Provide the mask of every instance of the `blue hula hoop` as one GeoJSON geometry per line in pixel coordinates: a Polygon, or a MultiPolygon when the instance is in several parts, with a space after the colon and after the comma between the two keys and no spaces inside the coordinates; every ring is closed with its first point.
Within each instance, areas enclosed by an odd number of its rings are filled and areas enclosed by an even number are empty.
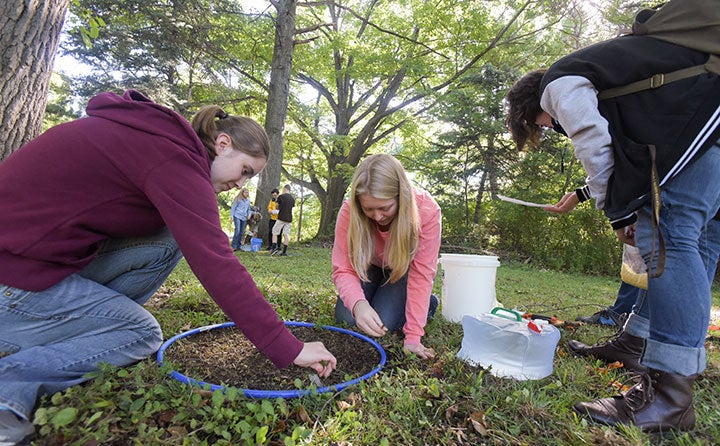
{"type": "MultiPolygon", "coordinates": [[[[348,334],[371,344],[380,353],[380,361],[376,367],[364,375],[345,382],[315,389],[277,390],[240,389],[247,398],[283,398],[287,399],[334,391],[336,392],[367,379],[378,373],[384,366],[386,362],[386,353],[381,345],[369,337],[353,331],[333,326],[326,325],[319,328],[348,334]]],[[[162,367],[165,350],[177,340],[196,334],[207,331],[234,326],[234,322],[226,322],[197,328],[181,333],[167,340],[160,348],[157,353],[157,363],[162,367]]],[[[219,390],[225,391],[227,387],[194,379],[174,370],[168,374],[173,378],[185,384],[203,387],[209,386],[212,391],[219,390]]],[[[286,321],[285,326],[316,327],[312,323],[292,321],[286,321]]]]}

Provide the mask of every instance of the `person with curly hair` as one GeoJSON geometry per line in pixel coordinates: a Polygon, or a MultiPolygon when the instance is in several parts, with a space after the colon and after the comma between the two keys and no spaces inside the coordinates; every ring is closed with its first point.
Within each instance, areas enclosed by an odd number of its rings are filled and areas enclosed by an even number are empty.
{"type": "Polygon", "coordinates": [[[518,80],[507,95],[507,126],[518,147],[537,145],[545,129],[555,129],[571,138],[575,153],[588,175],[586,187],[565,194],[550,211],[567,212],[589,197],[607,215],[620,241],[638,247],[649,269],[648,292],[643,293],[618,338],[599,347],[607,358],[616,357],[636,362],[644,368],[640,382],[623,395],[575,404],[574,410],[600,423],[611,425],[632,424],[644,431],[686,430],[694,428],[693,383],[706,366],[704,342],[708,327],[711,302],[710,290],[720,250],[720,222],[717,218],[720,201],[720,76],[710,73],[685,78],[654,88],[600,100],[603,91],[707,62],[708,54],[646,36],[629,35],[592,45],[561,58],[548,69],[534,70],[518,80]]]}

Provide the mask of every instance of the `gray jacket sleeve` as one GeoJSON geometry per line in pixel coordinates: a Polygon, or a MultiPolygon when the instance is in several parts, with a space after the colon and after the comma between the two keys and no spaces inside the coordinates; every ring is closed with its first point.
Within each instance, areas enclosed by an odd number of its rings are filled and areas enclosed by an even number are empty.
{"type": "Polygon", "coordinates": [[[597,91],[589,80],[580,76],[565,76],[552,81],[545,89],[541,98],[541,108],[558,121],[572,141],[574,148],[574,153],[583,166],[588,176],[586,181],[591,197],[595,199],[597,209],[603,209],[608,182],[614,167],[614,159],[608,123],[598,110],[597,91]]]}

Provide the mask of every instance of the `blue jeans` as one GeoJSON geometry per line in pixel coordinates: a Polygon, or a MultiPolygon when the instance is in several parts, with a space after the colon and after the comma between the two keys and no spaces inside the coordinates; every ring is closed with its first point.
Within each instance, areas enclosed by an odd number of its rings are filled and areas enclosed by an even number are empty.
{"type": "MultiPolygon", "coordinates": [[[[395,283],[386,283],[390,273],[375,265],[371,265],[368,271],[368,282],[360,282],[366,299],[377,313],[385,326],[390,332],[402,328],[406,321],[405,314],[405,308],[407,297],[407,274],[395,283]]],[[[339,322],[345,322],[352,326],[356,324],[350,308],[349,310],[339,297],[335,307],[335,319],[339,322]]],[[[428,315],[428,320],[435,314],[439,301],[435,296],[431,294],[428,315]]]]}
{"type": "MultiPolygon", "coordinates": [[[[720,146],[716,145],[705,154],[664,185],[661,192],[660,228],[665,238],[666,250],[666,261],[664,271],[660,277],[649,279],[647,293],[641,293],[639,301],[625,328],[628,333],[646,339],[641,363],[651,368],[687,376],[702,372],[706,365],[706,354],[704,344],[709,322],[711,303],[711,288],[720,252],[720,221],[712,219],[720,207],[720,146]]],[[[638,211],[638,220],[636,226],[636,243],[647,264],[654,267],[657,257],[650,259],[653,240],[652,209],[648,203],[638,211]]]]}
{"type": "Polygon", "coordinates": [[[236,217],[233,217],[235,229],[231,244],[231,247],[236,250],[240,248],[244,241],[244,236],[247,224],[247,220],[242,220],[236,217]]]}
{"type": "Polygon", "coordinates": [[[638,299],[638,295],[642,290],[632,285],[622,282],[617,294],[616,301],[608,308],[618,314],[630,314],[634,305],[638,299]]]}
{"type": "Polygon", "coordinates": [[[85,381],[83,375],[97,369],[98,364],[103,362],[116,366],[126,366],[151,355],[160,347],[163,337],[158,321],[141,306],[153,295],[175,267],[182,255],[169,231],[165,229],[153,237],[106,241],[97,256],[85,269],[42,291],[31,291],[0,285],[0,351],[10,355],[0,358],[0,406],[4,405],[27,418],[41,395],[49,395],[85,381]]]}

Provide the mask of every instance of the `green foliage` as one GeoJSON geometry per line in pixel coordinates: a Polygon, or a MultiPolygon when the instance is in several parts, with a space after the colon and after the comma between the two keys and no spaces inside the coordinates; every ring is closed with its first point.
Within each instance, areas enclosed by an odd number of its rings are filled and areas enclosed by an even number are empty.
{"type": "MultiPolygon", "coordinates": [[[[77,444],[228,445],[233,444],[363,444],[398,445],[422,443],[444,445],[469,444],[531,444],[541,446],[596,444],[665,446],[720,443],[720,418],[714,404],[720,388],[720,356],[716,348],[719,338],[711,333],[708,343],[708,368],[695,386],[697,428],[689,433],[646,435],[633,428],[611,428],[593,424],[575,415],[570,407],[576,402],[614,394],[609,383],[623,379],[622,371],[602,369],[600,363],[590,358],[574,358],[563,347],[569,338],[590,342],[612,333],[612,329],[587,325],[572,331],[564,329],[555,357],[553,374],[541,380],[525,381],[495,378],[485,369],[472,367],[456,358],[463,335],[461,325],[445,321],[439,313],[427,325],[424,343],[437,351],[436,360],[426,361],[402,352],[402,337],[394,334],[380,340],[389,358],[386,367],[376,376],[335,394],[320,394],[297,399],[254,400],[244,398],[236,389],[227,388],[225,393],[192,388],[166,376],[170,369],[157,367],[152,358],[121,370],[105,366],[87,376],[88,382],[44,398],[33,419],[38,434],[34,445],[77,444]]],[[[239,259],[246,265],[282,318],[332,325],[335,292],[330,277],[330,249],[317,247],[294,248],[288,257],[279,258],[262,253],[238,252],[239,259]]],[[[540,269],[501,258],[496,285],[497,297],[503,306],[568,319],[591,313],[615,300],[619,276],[602,277],[540,269]]],[[[160,321],[167,338],[179,331],[224,320],[183,261],[147,307],[160,321]]],[[[720,303],[720,291],[712,291],[715,310],[720,303]]],[[[441,277],[436,278],[435,290],[440,295],[441,277]]]]}
{"type": "Polygon", "coordinates": [[[80,117],[80,113],[73,110],[72,97],[70,86],[71,79],[58,73],[53,73],[50,80],[50,93],[45,108],[45,114],[43,118],[43,131],[55,125],[75,119],[80,117]]]}
{"type": "MultiPolygon", "coordinates": [[[[563,38],[570,27],[576,35],[585,32],[581,11],[572,5],[569,12],[552,2],[497,1],[472,2],[404,0],[401,5],[396,2],[354,2],[335,4],[298,5],[296,42],[293,63],[293,81],[289,87],[289,119],[286,124],[283,175],[310,190],[299,238],[304,240],[307,234],[331,235],[334,219],[354,168],[367,153],[386,152],[417,162],[418,172],[450,195],[462,192],[461,221],[447,220],[457,233],[473,231],[459,227],[480,224],[486,192],[496,193],[509,165],[517,156],[503,134],[502,95],[520,66],[541,66],[568,48],[563,38]],[[438,131],[438,119],[452,126],[449,132],[438,131]],[[445,133],[435,142],[428,135],[445,133]]],[[[79,81],[77,90],[86,97],[103,90],[138,89],[189,116],[201,104],[216,103],[232,112],[261,117],[266,96],[273,32],[272,7],[260,13],[244,11],[242,4],[208,0],[151,3],[134,0],[75,0],[71,9],[75,22],[85,23],[81,17],[96,17],[106,24],[89,49],[75,31],[63,49],[96,69],[91,77],[79,81]]]]}
{"type": "Polygon", "coordinates": [[[106,0],[96,1],[76,0],[71,6],[70,22],[74,25],[61,49],[94,69],[93,73],[80,79],[76,86],[78,94],[86,99],[102,91],[120,91],[130,88],[138,89],[156,101],[166,104],[186,115],[191,115],[201,105],[213,103],[223,106],[228,112],[246,115],[261,115],[265,95],[264,91],[263,72],[253,74],[257,60],[264,66],[262,58],[272,49],[272,43],[258,37],[246,38],[248,24],[252,22],[254,31],[267,33],[267,28],[260,30],[262,21],[255,21],[243,15],[241,7],[233,3],[211,0],[151,3],[135,0],[106,0]],[[86,34],[82,32],[83,17],[93,17],[105,24],[93,40],[92,48],[84,44],[86,34]],[[257,56],[258,44],[262,44],[263,56],[257,56]],[[238,77],[238,72],[243,72],[247,75],[238,77]]]}
{"type": "MultiPolygon", "coordinates": [[[[90,442],[126,441],[134,437],[139,443],[162,444],[267,444],[271,427],[288,415],[287,403],[283,400],[254,402],[245,400],[237,389],[230,388],[225,392],[190,391],[177,381],[163,379],[167,369],[160,369],[145,361],[130,370],[103,366],[92,378],[89,393],[80,387],[73,387],[62,393],[55,393],[50,400],[53,406],[40,408],[36,411],[34,421],[41,437],[53,433],[68,442],[79,444],[90,442]],[[78,407],[67,406],[72,403],[78,407]]],[[[308,435],[305,430],[297,430],[288,435],[278,435],[281,439],[285,437],[295,443],[308,435]]]]}
{"type": "Polygon", "coordinates": [[[79,34],[84,45],[88,48],[92,48],[92,41],[98,37],[100,33],[100,29],[106,26],[105,22],[101,17],[97,16],[90,10],[82,7],[79,0],[73,0],[72,4],[76,14],[85,24],[78,24],[70,31],[73,33],[79,34]]]}
{"type": "Polygon", "coordinates": [[[530,259],[533,263],[554,269],[605,275],[618,274],[620,267],[621,247],[605,218],[596,209],[578,208],[569,216],[556,216],[537,209],[533,209],[506,203],[498,203],[489,218],[497,235],[488,245],[495,250],[513,255],[520,259],[530,259]]]}

